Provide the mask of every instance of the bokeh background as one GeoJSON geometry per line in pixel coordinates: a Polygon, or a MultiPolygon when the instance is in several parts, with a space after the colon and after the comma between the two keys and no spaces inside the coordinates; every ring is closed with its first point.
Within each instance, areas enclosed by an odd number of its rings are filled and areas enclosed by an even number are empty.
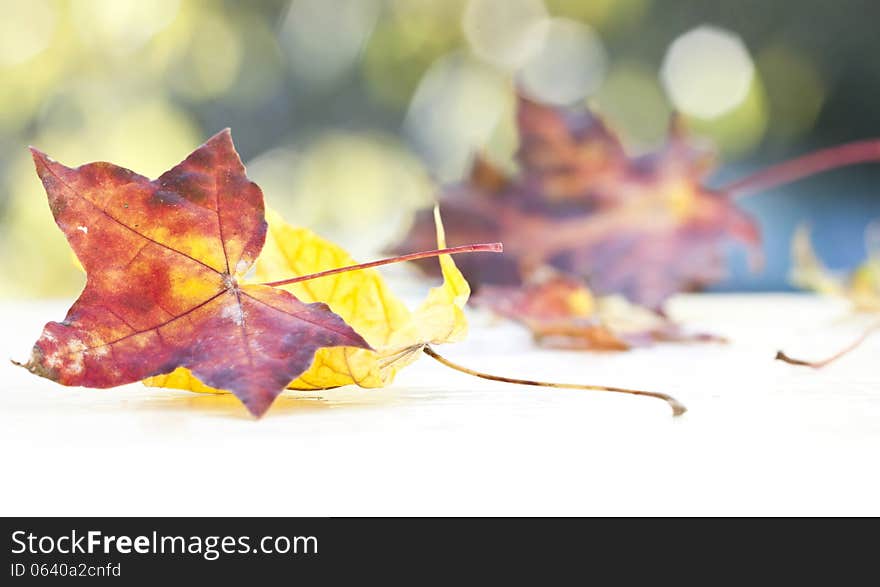
{"type": "MultiPolygon", "coordinates": [[[[32,143],[68,165],[106,159],[153,177],[175,164],[212,133],[229,126],[251,176],[262,186],[269,202],[294,223],[311,227],[365,257],[375,255],[403,232],[413,210],[432,201],[438,183],[459,179],[476,149],[509,166],[516,146],[512,107],[515,82],[536,99],[557,104],[589,103],[613,122],[633,151],[647,150],[661,141],[671,109],[682,111],[695,131],[716,141],[724,161],[716,177],[719,182],[814,148],[880,134],[880,69],[876,65],[880,4],[871,1],[757,0],[272,0],[257,2],[207,0],[0,0],[0,257],[3,261],[0,297],[72,296],[83,284],[60,232],[55,228],[26,147],[32,143]]],[[[731,256],[731,277],[717,289],[785,289],[790,235],[798,221],[811,221],[820,253],[832,267],[849,268],[864,258],[863,229],[869,220],[880,217],[880,165],[842,170],[743,201],[762,223],[768,262],[763,273],[749,274],[741,257],[731,256]]]]}

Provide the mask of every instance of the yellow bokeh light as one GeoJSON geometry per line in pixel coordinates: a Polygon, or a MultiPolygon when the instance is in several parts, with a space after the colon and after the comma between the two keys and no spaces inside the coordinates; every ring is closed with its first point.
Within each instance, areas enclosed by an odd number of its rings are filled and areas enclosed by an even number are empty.
{"type": "Polygon", "coordinates": [[[56,28],[57,15],[54,4],[45,0],[29,0],[25,2],[18,0],[0,0],[0,50],[0,68],[23,63],[38,55],[48,47],[56,28]]]}
{"type": "Polygon", "coordinates": [[[265,153],[248,163],[248,174],[262,186],[268,201],[295,224],[309,227],[354,251],[376,252],[395,238],[395,226],[404,222],[414,209],[429,202],[433,192],[433,186],[421,163],[393,137],[376,134],[330,131],[298,149],[280,148],[265,153]]]}
{"type": "Polygon", "coordinates": [[[405,124],[406,130],[420,151],[430,163],[433,172],[441,181],[460,179],[466,172],[473,154],[482,147],[493,133],[507,105],[513,98],[509,80],[491,68],[460,54],[453,54],[443,58],[433,65],[422,79],[410,105],[405,124]]]}
{"type": "Polygon", "coordinates": [[[770,122],[769,133],[780,139],[790,140],[809,131],[817,119],[825,97],[825,90],[823,82],[814,64],[787,47],[775,45],[761,51],[757,59],[757,65],[765,84],[770,106],[770,122]]]}
{"type": "Polygon", "coordinates": [[[377,0],[346,0],[331,2],[324,0],[295,0],[291,4],[281,30],[281,42],[286,51],[289,66],[297,76],[312,84],[326,84],[340,78],[351,70],[359,58],[363,48],[376,23],[381,7],[377,0]]]}
{"type": "Polygon", "coordinates": [[[595,100],[595,104],[601,113],[618,132],[633,150],[639,151],[651,149],[664,140],[668,127],[671,110],[662,89],[659,84],[654,71],[638,62],[630,61],[623,61],[613,65],[595,100]]]}
{"type": "Polygon", "coordinates": [[[738,36],[723,29],[704,25],[683,34],[671,44],[664,58],[661,73],[662,80],[671,101],[678,110],[690,115],[706,119],[716,118],[734,109],[747,98],[754,71],[754,65],[746,47],[738,36]]]}
{"type": "Polygon", "coordinates": [[[718,145],[725,161],[742,155],[757,146],[766,134],[769,119],[766,96],[761,79],[758,75],[755,75],[745,97],[736,108],[723,115],[710,120],[688,117],[688,124],[695,134],[709,137],[718,145]]]}
{"type": "Polygon", "coordinates": [[[74,24],[82,40],[87,44],[100,46],[102,50],[120,54],[124,54],[137,49],[147,42],[156,34],[172,23],[178,13],[180,6],[179,0],[153,0],[146,2],[139,0],[88,0],[71,2],[69,5],[74,24]]]}
{"type": "Polygon", "coordinates": [[[201,100],[209,99],[223,94],[228,91],[237,79],[242,59],[242,51],[241,41],[235,28],[219,15],[208,15],[200,20],[199,25],[192,33],[187,49],[176,63],[176,75],[172,76],[172,86],[179,92],[194,99],[201,100]]]}
{"type": "Polygon", "coordinates": [[[605,51],[601,40],[589,26],[567,19],[556,18],[547,20],[546,35],[541,49],[527,61],[519,76],[520,83],[528,94],[540,101],[558,104],[571,104],[595,92],[600,85],[605,74],[606,60],[605,51]]]}
{"type": "Polygon", "coordinates": [[[539,51],[546,35],[547,13],[542,0],[470,0],[463,15],[463,30],[472,50],[476,56],[498,67],[513,70],[524,64],[531,57],[539,51]]]}
{"type": "Polygon", "coordinates": [[[284,64],[283,54],[275,34],[262,19],[241,17],[238,21],[240,40],[243,51],[237,77],[224,96],[230,101],[241,106],[255,106],[263,103],[276,92],[281,83],[284,64]]]}

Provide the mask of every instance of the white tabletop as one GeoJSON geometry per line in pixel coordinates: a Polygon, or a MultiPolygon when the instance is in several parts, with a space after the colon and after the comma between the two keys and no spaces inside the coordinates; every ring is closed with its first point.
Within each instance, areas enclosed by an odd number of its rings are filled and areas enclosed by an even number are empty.
{"type": "MultiPolygon", "coordinates": [[[[849,316],[845,303],[803,295],[686,295],[672,301],[671,313],[692,328],[729,336],[731,344],[663,345],[625,353],[599,354],[537,350],[522,329],[474,314],[469,341],[437,350],[470,367],[511,376],[648,388],[675,394],[691,411],[676,420],[662,401],[609,394],[536,389],[478,380],[449,370],[425,357],[403,372],[393,387],[382,390],[352,389],[282,396],[262,421],[252,420],[234,398],[144,388],[138,384],[107,390],[65,388],[1,361],[0,415],[3,481],[0,485],[0,515],[418,515],[880,514],[880,372],[876,369],[880,335],[838,363],[818,372],[772,361],[776,348],[807,356],[823,356],[849,341],[868,320],[849,316]]],[[[24,360],[45,321],[63,317],[67,302],[5,302],[0,305],[2,357],[24,360]]]]}

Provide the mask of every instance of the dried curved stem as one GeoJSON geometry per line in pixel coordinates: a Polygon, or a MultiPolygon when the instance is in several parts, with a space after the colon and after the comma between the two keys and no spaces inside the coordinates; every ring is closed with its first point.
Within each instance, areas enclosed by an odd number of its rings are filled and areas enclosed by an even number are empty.
{"type": "Polygon", "coordinates": [[[722,187],[718,190],[740,197],[752,195],[783,184],[791,183],[804,178],[841,167],[870,162],[880,162],[880,138],[847,143],[833,147],[827,148],[772,166],[722,187]]]}
{"type": "Polygon", "coordinates": [[[281,286],[315,279],[341,273],[366,269],[396,263],[438,256],[446,254],[455,254],[477,252],[489,252],[498,253],[503,252],[503,245],[499,242],[493,243],[475,244],[420,252],[354,265],[319,272],[278,281],[268,282],[260,285],[273,286],[281,286]]]}
{"type": "Polygon", "coordinates": [[[816,369],[820,369],[844,356],[859,347],[871,334],[880,329],[880,320],[870,326],[854,341],[843,349],[828,357],[822,360],[810,361],[801,359],[793,358],[789,356],[781,350],[777,351],[775,358],[777,360],[794,365],[810,367],[816,369]]]}
{"type": "Polygon", "coordinates": [[[657,398],[666,402],[671,408],[674,416],[679,416],[688,411],[686,407],[673,397],[663,393],[604,386],[545,382],[499,376],[476,371],[452,362],[438,354],[430,346],[426,345],[422,348],[424,353],[446,366],[460,372],[480,378],[495,381],[515,384],[562,389],[585,390],[620,393],[657,398]]]}

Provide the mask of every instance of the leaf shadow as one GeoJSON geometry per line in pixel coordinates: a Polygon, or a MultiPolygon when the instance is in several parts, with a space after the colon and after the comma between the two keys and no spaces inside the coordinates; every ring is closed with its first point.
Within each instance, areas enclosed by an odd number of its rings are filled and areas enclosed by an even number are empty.
{"type": "MultiPolygon", "coordinates": [[[[271,407],[261,419],[283,416],[288,416],[342,409],[358,409],[399,404],[420,398],[409,397],[389,388],[377,389],[343,389],[314,392],[302,392],[286,391],[277,398],[271,407]]],[[[247,410],[238,398],[231,394],[195,393],[186,392],[158,395],[139,402],[141,409],[150,410],[181,412],[196,412],[207,415],[247,420],[257,420],[247,410]]]]}

